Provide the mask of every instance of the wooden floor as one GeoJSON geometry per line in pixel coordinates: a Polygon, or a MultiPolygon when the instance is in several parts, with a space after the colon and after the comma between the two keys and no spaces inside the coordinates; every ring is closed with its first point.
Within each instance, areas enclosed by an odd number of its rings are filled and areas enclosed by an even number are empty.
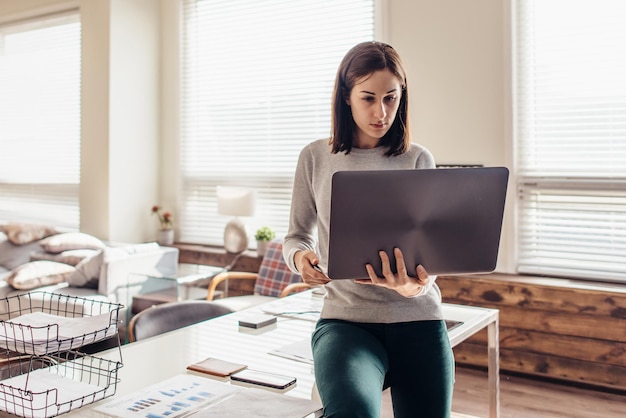
{"type": "MultiPolygon", "coordinates": [[[[621,418],[626,417],[626,395],[621,395],[574,387],[515,376],[500,374],[500,418],[621,418]]],[[[487,385],[487,373],[482,371],[458,367],[456,374],[455,390],[453,401],[453,418],[464,418],[469,415],[484,418],[489,417],[487,385]]],[[[383,411],[381,418],[393,418],[389,393],[385,391],[383,401],[383,411]]]]}

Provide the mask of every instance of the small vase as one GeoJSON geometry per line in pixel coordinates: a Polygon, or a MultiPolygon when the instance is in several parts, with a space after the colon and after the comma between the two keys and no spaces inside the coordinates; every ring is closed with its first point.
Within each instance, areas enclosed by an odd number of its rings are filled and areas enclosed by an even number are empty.
{"type": "Polygon", "coordinates": [[[172,245],[174,242],[174,230],[172,229],[161,229],[158,231],[157,238],[157,242],[161,245],[172,245]]]}
{"type": "Polygon", "coordinates": [[[261,257],[265,255],[269,242],[270,241],[263,241],[257,240],[257,255],[261,257]]]}

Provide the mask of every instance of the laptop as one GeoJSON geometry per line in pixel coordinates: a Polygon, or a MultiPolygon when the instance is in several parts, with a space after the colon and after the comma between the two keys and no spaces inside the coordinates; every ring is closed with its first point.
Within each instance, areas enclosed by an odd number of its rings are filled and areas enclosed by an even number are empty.
{"type": "Polygon", "coordinates": [[[409,275],[413,276],[417,265],[421,263],[430,274],[463,274],[492,272],[496,267],[509,171],[504,167],[481,167],[477,168],[453,168],[363,171],[343,171],[334,173],[332,180],[329,247],[328,276],[332,279],[368,278],[365,263],[371,264],[378,275],[382,278],[382,264],[378,252],[383,249],[390,256],[392,271],[397,273],[392,248],[397,247],[402,250],[409,275]]]}

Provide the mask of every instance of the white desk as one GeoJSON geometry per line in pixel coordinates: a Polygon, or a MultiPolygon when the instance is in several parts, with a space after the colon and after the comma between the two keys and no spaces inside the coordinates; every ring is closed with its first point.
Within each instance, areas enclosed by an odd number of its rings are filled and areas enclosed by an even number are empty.
{"type": "MultiPolygon", "coordinates": [[[[122,358],[124,365],[119,372],[120,382],[117,387],[116,396],[132,393],[142,388],[162,381],[184,372],[189,364],[211,357],[243,363],[254,369],[279,372],[297,377],[296,387],[284,393],[291,396],[310,398],[314,381],[312,365],[268,354],[270,351],[309,337],[316,323],[309,320],[280,317],[277,324],[255,332],[240,331],[237,320],[247,314],[247,310],[232,314],[210,320],[150,339],[122,346],[122,358]]],[[[488,352],[489,360],[490,418],[497,418],[499,413],[498,319],[498,310],[444,304],[443,311],[446,319],[464,321],[463,325],[451,330],[449,336],[453,347],[487,326],[489,339],[488,352]]],[[[91,405],[71,412],[65,416],[80,417],[100,417],[91,405]]],[[[310,291],[291,296],[279,301],[301,301],[303,305],[311,304],[312,296],[310,291]]],[[[99,356],[114,360],[118,358],[119,350],[107,350],[99,356]]],[[[260,312],[258,305],[248,311],[260,312]]],[[[108,402],[113,398],[108,398],[99,402],[108,402]]]]}

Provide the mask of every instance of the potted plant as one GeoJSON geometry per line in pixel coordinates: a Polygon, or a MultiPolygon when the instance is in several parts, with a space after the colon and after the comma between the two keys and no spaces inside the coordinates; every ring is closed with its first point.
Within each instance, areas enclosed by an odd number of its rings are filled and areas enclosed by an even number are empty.
{"type": "Polygon", "coordinates": [[[275,233],[270,227],[264,226],[257,230],[255,234],[255,238],[257,242],[257,254],[260,256],[264,256],[267,248],[268,242],[275,238],[275,233]]]}
{"type": "Polygon", "coordinates": [[[173,219],[171,212],[164,211],[162,207],[158,205],[153,205],[151,211],[152,214],[157,216],[160,226],[158,233],[157,242],[162,245],[172,245],[174,241],[173,219]]]}

